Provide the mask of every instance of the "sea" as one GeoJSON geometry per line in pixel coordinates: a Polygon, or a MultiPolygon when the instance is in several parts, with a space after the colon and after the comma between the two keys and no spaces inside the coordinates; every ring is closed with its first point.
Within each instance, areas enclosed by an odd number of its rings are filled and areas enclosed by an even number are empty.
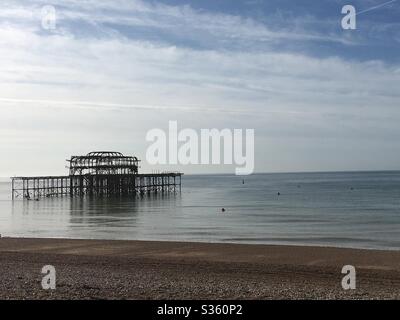
{"type": "Polygon", "coordinates": [[[232,175],[183,175],[181,192],[144,196],[93,198],[68,197],[44,198],[39,201],[11,200],[11,184],[8,178],[0,180],[0,234],[4,237],[29,237],[150,240],[263,244],[307,245],[394,250],[400,249],[400,172],[394,171],[379,172],[284,173],[258,174],[243,177],[232,175]]]}

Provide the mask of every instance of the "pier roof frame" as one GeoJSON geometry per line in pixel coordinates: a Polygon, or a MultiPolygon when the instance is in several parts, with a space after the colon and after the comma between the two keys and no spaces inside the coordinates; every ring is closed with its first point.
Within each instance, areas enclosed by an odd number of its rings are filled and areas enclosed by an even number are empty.
{"type": "Polygon", "coordinates": [[[93,151],[84,156],[73,156],[66,162],[69,162],[70,176],[79,175],[94,175],[113,174],[111,175],[120,174],[137,174],[140,160],[134,156],[124,156],[121,152],[107,151],[93,151]]]}

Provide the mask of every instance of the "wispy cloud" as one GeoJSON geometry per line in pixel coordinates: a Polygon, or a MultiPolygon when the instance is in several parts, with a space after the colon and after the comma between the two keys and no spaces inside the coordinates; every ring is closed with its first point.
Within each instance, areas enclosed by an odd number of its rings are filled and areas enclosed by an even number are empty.
{"type": "MultiPolygon", "coordinates": [[[[132,142],[129,130],[140,128],[142,136],[147,129],[161,125],[171,119],[179,119],[185,127],[234,126],[255,127],[265,138],[278,136],[294,139],[304,136],[336,137],[340,136],[381,137],[390,132],[392,138],[399,133],[393,124],[400,119],[398,85],[400,76],[398,64],[380,59],[359,59],[357,55],[339,55],[330,51],[326,54],[309,54],[305,47],[327,43],[344,45],[350,52],[357,41],[343,33],[325,33],[319,29],[312,30],[306,24],[314,25],[320,23],[316,17],[299,17],[296,24],[275,26],[242,16],[195,9],[190,6],[172,6],[156,2],[128,1],[52,1],[57,10],[57,29],[53,31],[42,30],[40,22],[40,9],[47,1],[20,2],[0,11],[0,120],[2,124],[3,144],[12,150],[13,141],[21,143],[23,136],[38,136],[43,147],[53,145],[54,141],[45,132],[57,135],[59,141],[71,143],[64,128],[74,128],[74,136],[84,133],[87,141],[80,146],[90,148],[94,144],[122,139],[119,130],[124,133],[121,149],[132,142]],[[21,124],[16,132],[14,123],[21,124]]],[[[144,148],[140,141],[135,140],[136,144],[144,148]]]]}

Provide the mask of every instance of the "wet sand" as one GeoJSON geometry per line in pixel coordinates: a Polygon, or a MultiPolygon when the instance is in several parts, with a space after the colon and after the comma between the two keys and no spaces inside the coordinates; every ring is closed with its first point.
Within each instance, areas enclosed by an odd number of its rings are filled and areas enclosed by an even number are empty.
{"type": "Polygon", "coordinates": [[[86,240],[53,239],[0,238],[0,299],[400,299],[400,251],[362,250],[318,247],[195,243],[173,242],[86,240]],[[42,275],[41,270],[44,265],[53,265],[56,269],[57,275],[56,290],[43,290],[41,286],[42,275]],[[341,270],[344,265],[352,265],[356,267],[356,290],[343,290],[341,284],[342,277],[341,270]]]}

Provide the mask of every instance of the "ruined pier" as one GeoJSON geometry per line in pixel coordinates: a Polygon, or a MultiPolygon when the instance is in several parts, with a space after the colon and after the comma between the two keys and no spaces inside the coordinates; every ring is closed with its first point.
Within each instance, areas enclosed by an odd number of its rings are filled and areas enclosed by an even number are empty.
{"type": "Polygon", "coordinates": [[[181,190],[181,179],[182,173],[174,172],[143,174],[138,172],[140,159],[139,161],[136,157],[126,156],[118,152],[111,152],[104,151],[100,152],[92,152],[84,156],[73,156],[68,160],[69,175],[63,176],[12,177],[12,199],[20,198],[31,200],[46,197],[71,196],[86,196],[133,195],[135,194],[142,195],[152,193],[175,192],[181,190]]]}

